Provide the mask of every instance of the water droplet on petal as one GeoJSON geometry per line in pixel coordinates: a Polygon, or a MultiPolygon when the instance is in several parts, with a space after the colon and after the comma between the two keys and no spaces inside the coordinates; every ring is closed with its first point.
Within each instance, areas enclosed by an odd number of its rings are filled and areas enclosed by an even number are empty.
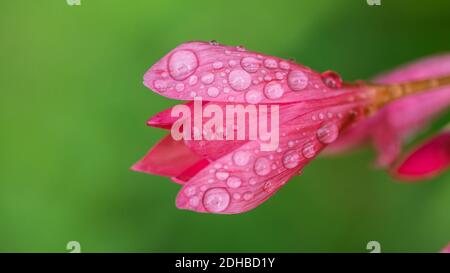
{"type": "Polygon", "coordinates": [[[275,74],[275,78],[279,80],[283,80],[285,75],[284,76],[285,73],[280,72],[276,72],[275,74]]]}
{"type": "Polygon", "coordinates": [[[189,201],[189,205],[193,207],[197,207],[199,205],[200,201],[199,197],[195,196],[194,196],[190,198],[189,201]]]}
{"type": "Polygon", "coordinates": [[[230,203],[230,195],[226,189],[224,188],[212,188],[205,192],[205,193],[203,197],[203,204],[205,208],[205,209],[211,212],[221,212],[225,210],[228,206],[230,203]]]}
{"type": "Polygon", "coordinates": [[[248,185],[253,185],[257,184],[258,180],[255,178],[250,178],[248,182],[250,184],[248,185]]]}
{"type": "Polygon", "coordinates": [[[293,70],[295,71],[291,71],[288,75],[288,79],[287,79],[289,87],[293,90],[295,91],[299,91],[304,89],[307,85],[308,83],[308,79],[306,75],[301,71],[297,70],[293,70]]]}
{"type": "Polygon", "coordinates": [[[288,169],[290,169],[294,168],[298,166],[300,162],[300,155],[294,150],[293,150],[286,152],[283,156],[282,163],[283,161],[283,166],[288,169]]]}
{"type": "Polygon", "coordinates": [[[342,86],[342,80],[340,76],[340,75],[333,71],[327,71],[321,74],[322,81],[324,82],[324,84],[331,88],[336,89],[341,88],[342,86]]]}
{"type": "Polygon", "coordinates": [[[245,97],[246,102],[252,104],[258,104],[263,98],[263,97],[260,91],[256,90],[248,90],[250,91],[246,92],[245,97]]]}
{"type": "Polygon", "coordinates": [[[317,137],[321,143],[328,144],[334,142],[337,138],[339,133],[339,129],[335,123],[326,123],[320,127],[317,131],[317,137]]]}
{"type": "Polygon", "coordinates": [[[247,201],[251,199],[252,197],[253,199],[253,193],[251,192],[245,192],[243,195],[243,199],[247,201]]]}
{"type": "Polygon", "coordinates": [[[241,45],[240,45],[236,47],[237,50],[242,52],[247,50],[245,48],[245,47],[241,45]]]}
{"type": "Polygon", "coordinates": [[[278,64],[276,60],[272,59],[265,59],[264,61],[264,65],[266,68],[273,69],[278,67],[278,64]]]}
{"type": "Polygon", "coordinates": [[[194,73],[198,66],[198,61],[197,57],[193,51],[189,50],[179,50],[172,54],[169,59],[168,64],[168,69],[170,76],[176,80],[183,80],[187,78],[194,73]]]}
{"type": "Polygon", "coordinates": [[[219,61],[217,61],[213,63],[213,68],[215,69],[219,69],[223,68],[223,63],[219,61]]]}
{"type": "Polygon", "coordinates": [[[228,76],[228,81],[230,85],[234,90],[238,91],[242,91],[248,88],[251,84],[251,78],[250,74],[245,71],[240,69],[236,69],[231,72],[228,76]]]}
{"type": "Polygon", "coordinates": [[[259,69],[260,65],[260,61],[257,59],[253,57],[245,57],[241,59],[241,65],[244,70],[250,73],[254,73],[255,72],[259,69]]]}
{"type": "Polygon", "coordinates": [[[292,148],[295,144],[296,143],[292,140],[289,140],[288,143],[287,142],[289,148],[292,148]]]}
{"type": "Polygon", "coordinates": [[[220,93],[218,88],[214,87],[209,87],[207,91],[207,94],[211,97],[217,97],[219,94],[220,93]]]}
{"type": "Polygon", "coordinates": [[[239,188],[241,186],[242,182],[242,181],[239,177],[235,176],[232,176],[228,178],[226,182],[228,186],[229,187],[235,189],[235,188],[239,188]]]}
{"type": "Polygon", "coordinates": [[[285,61],[281,61],[279,64],[280,68],[285,70],[289,70],[290,69],[290,65],[289,63],[285,61]]]}
{"type": "Polygon", "coordinates": [[[226,171],[222,170],[218,170],[216,173],[216,177],[217,179],[222,181],[226,180],[229,176],[229,173],[226,171]]]}
{"type": "Polygon", "coordinates": [[[272,182],[270,181],[269,181],[265,183],[263,187],[263,190],[270,193],[271,191],[272,193],[275,189],[275,188],[272,182]]]}
{"type": "Polygon", "coordinates": [[[209,40],[209,44],[213,46],[216,46],[220,44],[215,40],[211,40],[210,42],[209,40]]]}
{"type": "Polygon", "coordinates": [[[267,98],[272,99],[277,99],[282,97],[284,93],[284,90],[281,84],[277,82],[273,81],[268,83],[267,83],[264,88],[264,93],[267,98]]]}
{"type": "Polygon", "coordinates": [[[236,192],[237,193],[233,193],[233,199],[236,200],[240,200],[241,198],[241,194],[236,192]]]}
{"type": "Polygon", "coordinates": [[[250,159],[251,154],[249,152],[245,151],[236,151],[233,155],[232,159],[233,159],[234,164],[238,166],[243,166],[247,165],[250,159]]]}
{"type": "Polygon", "coordinates": [[[196,190],[195,186],[188,186],[190,187],[186,187],[185,191],[184,189],[184,194],[189,197],[195,195],[196,191],[196,190]]]}
{"type": "Polygon", "coordinates": [[[211,84],[214,80],[215,77],[213,73],[207,73],[205,74],[201,77],[201,79],[202,83],[207,84],[211,84]]]}
{"type": "Polygon", "coordinates": [[[189,79],[188,81],[189,85],[193,86],[194,85],[198,82],[198,77],[196,75],[192,75],[189,79]]]}
{"type": "Polygon", "coordinates": [[[234,67],[235,66],[237,62],[234,60],[229,60],[228,64],[229,64],[230,67],[234,67]]]}
{"type": "Polygon", "coordinates": [[[260,157],[255,161],[254,168],[255,173],[260,176],[264,176],[269,174],[271,170],[271,164],[270,160],[264,157],[260,157]]]}
{"type": "Polygon", "coordinates": [[[306,158],[313,158],[315,156],[316,152],[315,148],[313,143],[306,143],[303,148],[302,151],[303,156],[306,158]]]}
{"type": "Polygon", "coordinates": [[[154,84],[155,89],[158,89],[156,90],[162,92],[166,91],[168,86],[167,87],[167,82],[162,80],[155,80],[153,84],[154,84]]]}

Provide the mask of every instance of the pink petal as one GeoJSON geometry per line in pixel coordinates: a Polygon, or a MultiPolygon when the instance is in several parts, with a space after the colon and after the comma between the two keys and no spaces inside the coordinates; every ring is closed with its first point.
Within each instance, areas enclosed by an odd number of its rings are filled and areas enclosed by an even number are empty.
{"type": "Polygon", "coordinates": [[[204,159],[200,156],[194,153],[188,148],[184,144],[182,141],[175,141],[169,134],[159,142],[138,162],[132,166],[132,170],[158,175],[174,177],[181,175],[191,167],[201,163],[204,159]]]}
{"type": "MultiPolygon", "coordinates": [[[[176,203],[178,208],[202,212],[229,214],[241,213],[254,208],[264,202],[284,185],[291,177],[295,175],[329,143],[333,142],[338,136],[339,130],[348,123],[349,117],[343,118],[338,115],[327,116],[322,117],[324,108],[306,113],[298,113],[296,117],[280,125],[280,134],[279,149],[271,152],[259,150],[261,141],[249,141],[235,150],[214,161],[201,170],[186,183],[178,194],[176,203]]],[[[337,105],[326,109],[333,113],[347,113],[350,105],[337,105]]],[[[291,108],[289,114],[295,113],[295,108],[291,108]]]]}
{"type": "MultiPolygon", "coordinates": [[[[401,150],[401,144],[405,139],[419,129],[444,110],[447,109],[450,102],[450,87],[446,87],[423,93],[407,97],[391,103],[382,109],[373,116],[358,123],[353,127],[343,133],[339,140],[330,147],[331,151],[337,151],[354,146],[368,140],[372,140],[375,144],[379,153],[378,164],[384,166],[391,164],[398,156],[401,150]]],[[[375,82],[384,83],[395,83],[422,79],[450,74],[450,54],[423,59],[411,64],[405,66],[377,78],[375,82]]]]}
{"type": "MultiPolygon", "coordinates": [[[[175,121],[178,120],[178,117],[173,117],[171,114],[173,107],[170,108],[162,111],[158,113],[153,116],[148,120],[147,121],[147,125],[152,127],[170,130],[170,129],[175,121]]],[[[193,109],[193,102],[188,102],[183,105],[185,105],[189,107],[189,108],[193,109]]]]}
{"type": "Polygon", "coordinates": [[[188,42],[178,46],[151,67],[144,76],[144,84],[149,88],[166,97],[179,100],[191,100],[195,97],[199,97],[206,101],[212,101],[248,103],[280,103],[310,100],[337,95],[341,85],[340,78],[334,73],[327,72],[321,75],[307,67],[279,58],[245,50],[241,47],[233,47],[204,42],[188,42]]]}
{"type": "Polygon", "coordinates": [[[426,142],[406,157],[394,171],[397,176],[408,179],[416,179],[427,178],[435,176],[447,169],[450,163],[450,131],[447,131],[434,137],[426,142]]]}

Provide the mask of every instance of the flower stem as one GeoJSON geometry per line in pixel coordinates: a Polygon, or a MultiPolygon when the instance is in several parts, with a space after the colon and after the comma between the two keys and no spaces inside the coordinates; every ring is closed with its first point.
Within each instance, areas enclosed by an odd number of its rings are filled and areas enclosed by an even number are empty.
{"type": "Polygon", "coordinates": [[[416,94],[433,90],[442,87],[446,86],[450,86],[450,74],[445,76],[425,79],[400,83],[392,84],[380,84],[368,83],[364,86],[368,89],[365,90],[373,100],[373,102],[368,110],[368,113],[371,114],[375,112],[387,104],[403,97],[416,94]]]}

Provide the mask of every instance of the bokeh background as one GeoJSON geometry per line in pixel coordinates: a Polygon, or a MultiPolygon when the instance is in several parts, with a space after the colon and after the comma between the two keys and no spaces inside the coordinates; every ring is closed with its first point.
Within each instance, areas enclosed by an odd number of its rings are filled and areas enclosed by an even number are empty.
{"type": "Polygon", "coordinates": [[[147,118],[175,103],[143,87],[142,76],[151,65],[175,46],[188,40],[213,40],[232,45],[244,45],[249,49],[296,60],[320,71],[331,69],[339,71],[346,80],[366,79],[377,73],[423,56],[450,50],[450,1],[382,1],[382,6],[368,6],[365,0],[219,1],[183,1],[167,0],[157,1],[81,0],[81,6],[70,6],[64,1],[1,0],[0,10],[0,252],[66,252],[67,241],[80,241],[83,252],[365,252],[367,241],[379,240],[382,252],[437,252],[450,241],[450,177],[448,173],[427,183],[410,185],[396,182],[383,171],[373,167],[374,151],[366,148],[341,156],[316,160],[268,201],[253,211],[239,215],[209,215],[177,210],[174,203],[179,186],[164,178],[130,171],[129,167],[164,135],[164,131],[144,126],[147,118]]]}

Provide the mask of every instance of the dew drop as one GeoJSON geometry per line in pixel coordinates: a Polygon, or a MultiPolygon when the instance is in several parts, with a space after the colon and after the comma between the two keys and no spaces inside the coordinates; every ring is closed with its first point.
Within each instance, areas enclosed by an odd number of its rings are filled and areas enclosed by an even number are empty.
{"type": "Polygon", "coordinates": [[[167,82],[162,80],[155,80],[153,84],[154,84],[155,89],[156,89],[161,92],[163,92],[167,90],[167,82]]]}
{"type": "Polygon", "coordinates": [[[281,61],[279,64],[280,68],[285,70],[289,70],[290,69],[290,65],[289,63],[285,61],[281,61]]]}
{"type": "Polygon", "coordinates": [[[223,68],[223,63],[219,61],[215,62],[214,62],[212,66],[213,66],[214,69],[219,69],[223,68]]]}
{"type": "Polygon", "coordinates": [[[209,44],[213,46],[216,46],[220,44],[215,40],[211,40],[210,42],[209,40],[209,44]]]}
{"type": "Polygon", "coordinates": [[[218,96],[219,94],[220,93],[218,88],[214,87],[209,87],[207,90],[207,92],[208,96],[213,97],[213,98],[218,96]]]}
{"type": "Polygon", "coordinates": [[[217,179],[222,181],[226,180],[229,176],[229,173],[227,171],[223,170],[218,170],[215,175],[216,175],[216,177],[217,179]]]}
{"type": "Polygon", "coordinates": [[[240,45],[236,47],[236,50],[243,52],[246,51],[245,47],[241,45],[240,45]]]}
{"type": "Polygon", "coordinates": [[[226,189],[224,188],[212,188],[205,192],[203,199],[203,204],[206,209],[207,210],[211,212],[221,212],[225,210],[228,206],[230,203],[230,195],[226,189]]]}
{"type": "Polygon", "coordinates": [[[189,205],[193,207],[197,207],[199,205],[200,201],[199,197],[195,196],[194,196],[190,198],[189,201],[189,205]]]}
{"type": "Polygon", "coordinates": [[[215,77],[213,73],[209,73],[209,72],[205,74],[201,77],[201,79],[202,83],[207,84],[211,84],[214,80],[215,77]]]}
{"type": "Polygon", "coordinates": [[[342,80],[340,76],[340,75],[333,71],[327,71],[321,74],[321,76],[322,80],[326,86],[327,86],[330,88],[337,89],[342,87],[342,80]]]}
{"type": "Polygon", "coordinates": [[[233,159],[234,164],[238,166],[243,166],[247,165],[250,159],[251,154],[249,152],[245,151],[236,151],[233,155],[232,159],[233,159]]]}
{"type": "Polygon", "coordinates": [[[255,178],[250,178],[248,182],[250,184],[248,185],[253,185],[257,184],[258,180],[255,178]]]}
{"type": "Polygon", "coordinates": [[[289,140],[287,144],[289,148],[292,148],[295,144],[296,143],[292,140],[289,140]]]}
{"type": "Polygon", "coordinates": [[[194,85],[198,82],[198,77],[196,75],[192,75],[189,79],[188,81],[189,85],[193,86],[194,85]]]}
{"type": "Polygon", "coordinates": [[[235,189],[240,187],[242,183],[242,181],[239,177],[235,176],[230,176],[227,180],[226,182],[228,186],[229,187],[235,189]]]}
{"type": "Polygon", "coordinates": [[[244,70],[250,73],[254,73],[255,72],[259,69],[260,65],[260,61],[257,59],[253,57],[245,57],[241,59],[241,65],[244,70]]]}
{"type": "Polygon", "coordinates": [[[168,69],[170,76],[176,80],[183,80],[187,78],[194,73],[198,66],[198,61],[197,57],[193,51],[189,50],[179,50],[172,54],[169,59],[168,64],[168,69]]]}
{"type": "Polygon", "coordinates": [[[326,123],[320,127],[317,131],[317,137],[321,143],[328,144],[334,142],[337,138],[339,133],[339,129],[335,123],[326,123]]]}
{"type": "Polygon", "coordinates": [[[265,183],[263,187],[263,189],[264,191],[269,193],[274,191],[275,189],[275,188],[272,182],[270,181],[269,181],[265,183]]]}
{"type": "Polygon", "coordinates": [[[314,157],[316,153],[315,148],[313,143],[307,143],[303,146],[302,153],[305,158],[312,158],[314,157]]]}
{"type": "Polygon", "coordinates": [[[269,174],[271,170],[271,164],[270,160],[264,157],[260,157],[255,161],[254,168],[255,173],[260,176],[264,176],[269,174]]]}
{"type": "Polygon", "coordinates": [[[282,161],[285,168],[290,169],[294,168],[298,166],[300,162],[300,156],[295,150],[291,150],[291,151],[286,152],[283,157],[282,161]]]}
{"type": "Polygon", "coordinates": [[[280,72],[276,72],[275,74],[275,78],[279,80],[283,80],[285,75],[283,74],[285,73],[280,72]]]}
{"type": "Polygon", "coordinates": [[[306,75],[301,71],[297,70],[293,70],[295,71],[291,71],[288,75],[287,81],[290,88],[295,91],[299,91],[304,89],[307,85],[308,83],[308,79],[306,75]]]}
{"type": "Polygon", "coordinates": [[[243,195],[243,199],[247,201],[253,198],[253,193],[251,192],[245,192],[243,195]]]}
{"type": "Polygon", "coordinates": [[[190,187],[186,187],[185,191],[184,189],[184,194],[189,197],[195,195],[196,191],[196,190],[195,186],[188,186],[190,187]]]}
{"type": "Polygon", "coordinates": [[[229,60],[228,64],[229,64],[230,67],[234,67],[236,65],[236,61],[234,60],[229,60]]]}
{"type": "Polygon", "coordinates": [[[251,78],[250,74],[245,71],[240,69],[236,69],[231,72],[228,76],[228,81],[230,85],[234,90],[238,91],[242,91],[248,88],[251,84],[251,78]]]}
{"type": "Polygon", "coordinates": [[[265,59],[264,61],[264,65],[266,68],[273,69],[278,67],[278,64],[276,60],[272,59],[268,58],[270,59],[265,59]]]}
{"type": "Polygon", "coordinates": [[[277,99],[282,97],[284,93],[284,90],[281,84],[277,82],[273,81],[268,83],[267,83],[264,88],[264,93],[267,98],[272,99],[277,99]]]}
{"type": "Polygon", "coordinates": [[[241,198],[241,194],[236,192],[235,194],[234,192],[232,196],[234,200],[240,200],[241,198]]]}

